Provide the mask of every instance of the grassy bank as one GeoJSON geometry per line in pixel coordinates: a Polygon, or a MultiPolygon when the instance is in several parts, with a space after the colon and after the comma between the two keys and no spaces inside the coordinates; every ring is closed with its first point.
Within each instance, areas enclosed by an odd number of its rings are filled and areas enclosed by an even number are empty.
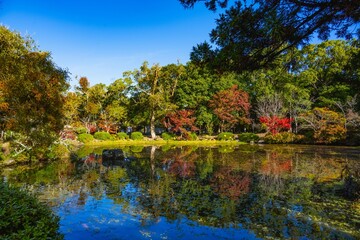
{"type": "Polygon", "coordinates": [[[233,146],[246,144],[245,142],[233,141],[228,141],[206,140],[193,140],[189,141],[167,140],[169,141],[161,140],[105,140],[103,141],[94,141],[88,142],[83,145],[88,146],[161,146],[165,145],[180,146],[216,146],[231,145],[233,146]]]}

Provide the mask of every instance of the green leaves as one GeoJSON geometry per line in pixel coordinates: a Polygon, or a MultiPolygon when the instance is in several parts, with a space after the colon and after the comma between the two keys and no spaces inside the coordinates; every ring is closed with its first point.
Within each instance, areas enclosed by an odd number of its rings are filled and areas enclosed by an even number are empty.
{"type": "Polygon", "coordinates": [[[1,181],[0,184],[0,193],[1,191],[0,200],[1,207],[0,214],[0,239],[53,239],[59,240],[64,238],[58,231],[60,218],[53,214],[49,208],[39,203],[37,199],[25,192],[10,186],[8,184],[1,181]]]}

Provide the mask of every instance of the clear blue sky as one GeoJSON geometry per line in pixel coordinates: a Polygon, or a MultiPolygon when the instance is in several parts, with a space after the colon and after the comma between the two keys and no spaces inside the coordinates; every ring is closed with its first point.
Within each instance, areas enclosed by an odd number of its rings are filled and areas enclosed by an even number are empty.
{"type": "Polygon", "coordinates": [[[72,80],[71,85],[76,84],[75,76],[87,76],[92,85],[100,82],[108,84],[121,77],[124,71],[139,68],[143,61],[147,60],[150,64],[159,63],[163,65],[179,61],[185,64],[189,59],[189,54],[193,46],[209,39],[209,33],[215,25],[215,19],[219,15],[206,9],[203,4],[199,4],[193,9],[185,10],[177,0],[60,0],[1,0],[0,23],[24,35],[29,34],[35,41],[41,50],[50,51],[54,61],[57,65],[70,71],[72,80]]]}

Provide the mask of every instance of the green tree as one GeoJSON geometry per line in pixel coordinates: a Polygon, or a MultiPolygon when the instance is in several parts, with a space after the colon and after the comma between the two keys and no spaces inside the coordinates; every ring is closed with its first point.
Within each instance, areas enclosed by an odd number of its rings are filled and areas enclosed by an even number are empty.
{"type": "Polygon", "coordinates": [[[68,92],[65,96],[64,112],[65,120],[66,124],[69,125],[76,123],[80,121],[79,116],[79,108],[80,104],[81,104],[79,95],[74,92],[68,92]]]}
{"type": "Polygon", "coordinates": [[[316,107],[326,107],[330,105],[335,110],[335,103],[340,102],[345,103],[348,97],[357,93],[357,90],[351,88],[353,83],[349,76],[345,77],[344,72],[349,63],[351,58],[358,50],[356,47],[352,46],[350,42],[338,40],[331,41],[326,41],[319,44],[312,44],[304,47],[297,56],[297,66],[295,66],[294,72],[299,79],[298,84],[302,81],[310,83],[311,88],[310,97],[316,107]]]}
{"type": "Polygon", "coordinates": [[[182,75],[183,71],[182,65],[170,65],[162,67],[158,64],[149,67],[147,62],[144,62],[140,69],[137,69],[132,72],[125,73],[125,76],[133,79],[136,84],[133,90],[132,96],[132,100],[135,104],[135,109],[138,109],[135,115],[141,114],[140,121],[150,125],[150,132],[152,139],[156,138],[155,128],[157,120],[161,119],[169,112],[176,109],[178,107],[172,102],[179,79],[182,75]]]}

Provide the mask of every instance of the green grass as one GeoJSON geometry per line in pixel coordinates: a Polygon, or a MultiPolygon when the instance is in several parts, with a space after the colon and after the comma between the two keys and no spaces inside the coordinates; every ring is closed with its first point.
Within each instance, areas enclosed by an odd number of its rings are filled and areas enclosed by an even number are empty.
{"type": "Polygon", "coordinates": [[[227,141],[205,140],[191,140],[187,141],[167,140],[169,141],[161,140],[138,140],[134,141],[130,140],[118,140],[110,141],[112,140],[109,140],[105,141],[93,141],[85,143],[85,146],[160,146],[164,145],[183,146],[195,145],[198,146],[212,146],[233,145],[240,145],[245,144],[247,143],[236,141],[227,141]]]}

